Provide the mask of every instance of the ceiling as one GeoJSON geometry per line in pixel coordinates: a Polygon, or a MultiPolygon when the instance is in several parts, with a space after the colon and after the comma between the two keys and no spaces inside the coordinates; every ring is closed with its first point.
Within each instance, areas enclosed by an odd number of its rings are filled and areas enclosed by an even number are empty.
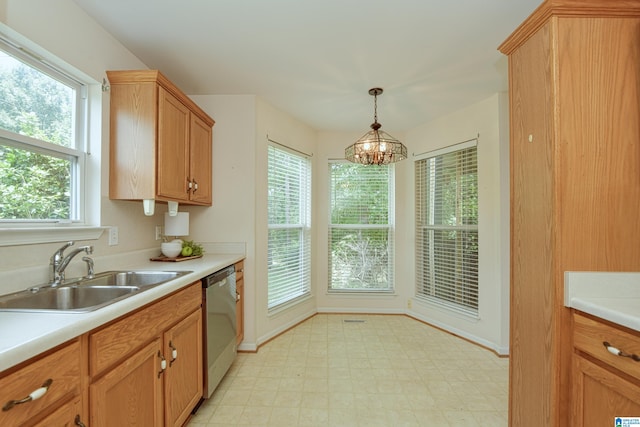
{"type": "Polygon", "coordinates": [[[392,0],[76,0],[74,1],[150,68],[160,70],[189,95],[253,94],[318,130],[331,131],[366,131],[373,120],[373,98],[367,93],[371,87],[382,87],[385,93],[378,97],[378,120],[390,134],[413,128],[507,89],[507,61],[497,48],[526,17],[540,4],[542,0],[392,0]]]}

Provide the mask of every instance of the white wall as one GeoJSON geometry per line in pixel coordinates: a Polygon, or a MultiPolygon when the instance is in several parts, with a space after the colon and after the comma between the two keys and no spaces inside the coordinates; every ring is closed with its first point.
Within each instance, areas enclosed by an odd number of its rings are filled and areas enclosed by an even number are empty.
{"type": "MultiPolygon", "coordinates": [[[[192,237],[208,242],[246,242],[247,262],[245,269],[245,325],[246,349],[251,349],[317,311],[404,313],[411,299],[412,315],[453,331],[503,353],[508,349],[508,199],[508,165],[506,96],[497,95],[455,113],[402,134],[385,129],[408,145],[410,158],[396,165],[396,295],[373,297],[334,296],[327,294],[327,158],[343,158],[345,148],[364,133],[318,132],[254,96],[203,95],[191,97],[215,119],[213,153],[214,159],[213,208],[180,207],[191,213],[192,237]],[[480,320],[475,322],[452,315],[414,300],[414,196],[412,153],[420,153],[475,137],[479,132],[481,279],[480,320]],[[267,274],[267,136],[291,147],[312,154],[314,203],[312,222],[314,229],[312,298],[294,307],[271,314],[267,312],[266,278],[267,274]]],[[[2,31],[19,40],[25,38],[34,50],[76,70],[77,74],[92,83],[91,90],[97,97],[92,109],[92,162],[100,166],[100,172],[93,175],[96,191],[91,192],[97,211],[95,216],[101,225],[119,226],[120,244],[108,247],[106,235],[93,242],[96,257],[160,246],[154,239],[154,227],[162,224],[166,205],[158,205],[154,217],[144,217],[140,202],[114,201],[108,200],[108,94],[100,92],[100,85],[107,69],[138,69],[147,67],[99,26],[70,0],[0,0],[0,24],[2,31]]],[[[29,268],[44,281],[49,257],[59,244],[0,246],[0,294],[4,293],[3,271],[29,268]]],[[[83,274],[83,263],[71,263],[69,275],[83,274]]]]}
{"type": "MultiPolygon", "coordinates": [[[[507,107],[506,94],[496,94],[490,98],[407,132],[406,142],[411,153],[419,154],[478,137],[479,231],[479,319],[470,319],[460,315],[454,315],[436,306],[413,298],[411,315],[482,344],[501,354],[508,354],[508,314],[509,310],[508,291],[509,200],[508,177],[508,134],[504,122],[507,107]]],[[[404,187],[406,198],[399,213],[404,222],[411,225],[411,234],[415,224],[414,213],[415,205],[413,175],[409,174],[398,185],[404,187]]],[[[407,254],[406,268],[398,268],[398,280],[415,284],[415,262],[412,255],[407,254]]],[[[416,241],[412,236],[402,245],[412,251],[416,241]]],[[[413,160],[409,159],[407,165],[413,169],[413,160]]]]}
{"type": "Polygon", "coordinates": [[[180,210],[190,212],[190,225],[193,232],[192,237],[200,241],[225,243],[242,242],[246,243],[246,256],[244,268],[245,293],[244,297],[245,313],[245,349],[250,350],[254,349],[256,341],[256,308],[258,304],[256,300],[255,279],[256,251],[255,247],[256,219],[255,214],[256,172],[255,168],[256,98],[251,95],[201,95],[191,97],[203,110],[216,120],[213,130],[213,205],[209,208],[183,206],[180,210]]]}
{"type": "MultiPolygon", "coordinates": [[[[312,155],[312,185],[315,192],[317,166],[316,155],[317,137],[315,131],[311,128],[258,98],[256,108],[257,113],[255,146],[256,198],[255,202],[256,210],[256,229],[255,238],[256,252],[255,285],[257,345],[264,342],[310,316],[316,313],[316,295],[292,307],[281,310],[274,313],[268,313],[267,306],[267,260],[268,254],[267,175],[268,156],[267,152],[268,144],[267,137],[296,150],[312,155]]],[[[316,222],[315,206],[312,206],[312,225],[316,222]]],[[[312,245],[312,256],[320,249],[317,245],[312,245]]],[[[312,274],[312,289],[315,289],[315,278],[312,274]]],[[[312,271],[316,271],[316,265],[312,262],[312,271]]],[[[315,227],[312,241],[316,240],[315,227]]]]}

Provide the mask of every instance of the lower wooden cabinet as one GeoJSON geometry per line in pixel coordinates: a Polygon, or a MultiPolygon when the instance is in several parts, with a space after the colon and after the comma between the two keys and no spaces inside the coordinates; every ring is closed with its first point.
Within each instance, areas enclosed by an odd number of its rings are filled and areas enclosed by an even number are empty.
{"type": "Polygon", "coordinates": [[[162,354],[160,340],[156,339],[131,355],[124,361],[101,378],[90,385],[90,401],[91,427],[116,426],[163,426],[162,376],[161,361],[162,354]]]}
{"type": "Polygon", "coordinates": [[[640,386],[639,386],[612,372],[593,363],[585,358],[578,356],[574,356],[574,406],[572,425],[590,427],[614,426],[614,417],[640,417],[640,386]]]}
{"type": "Polygon", "coordinates": [[[54,412],[35,424],[34,427],[69,427],[73,426],[82,427],[86,427],[86,424],[82,421],[83,419],[80,414],[82,410],[81,398],[77,398],[57,408],[54,412]]]}
{"type": "Polygon", "coordinates": [[[0,427],[118,426],[182,426],[203,395],[202,283],[198,281],[172,294],[92,331],[5,372],[0,373],[0,404],[7,409],[0,410],[0,427]],[[33,400],[27,398],[34,393],[40,397],[33,400]]]}
{"type": "Polygon", "coordinates": [[[628,354],[640,355],[640,334],[624,328],[620,328],[595,318],[574,312],[573,317],[573,339],[574,351],[573,356],[571,425],[590,427],[613,426],[615,417],[640,417],[640,363],[628,357],[613,354],[604,343],[628,354]]]}
{"type": "Polygon", "coordinates": [[[91,427],[111,426],[182,426],[203,394],[202,324],[201,301],[201,283],[197,282],[184,289],[90,334],[89,339],[89,355],[91,375],[89,393],[91,427]]]}
{"type": "Polygon", "coordinates": [[[167,367],[164,372],[165,412],[165,426],[181,426],[189,416],[191,411],[199,401],[203,394],[203,380],[202,317],[200,309],[188,316],[164,334],[164,352],[167,356],[167,367]]]}
{"type": "Polygon", "coordinates": [[[76,425],[76,420],[82,423],[81,350],[80,340],[76,339],[54,350],[36,358],[18,369],[0,378],[0,404],[3,408],[0,412],[0,426],[6,427],[21,426],[55,426],[76,425]],[[41,396],[33,401],[27,397],[31,395],[41,396]]]}

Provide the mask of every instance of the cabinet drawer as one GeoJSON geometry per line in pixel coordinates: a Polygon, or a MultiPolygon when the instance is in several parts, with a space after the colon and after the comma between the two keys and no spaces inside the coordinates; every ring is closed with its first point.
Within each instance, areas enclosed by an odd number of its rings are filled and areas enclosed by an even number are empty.
{"type": "Polygon", "coordinates": [[[640,362],[636,361],[629,357],[624,357],[615,355],[608,351],[603,343],[606,342],[612,346],[626,353],[640,356],[640,333],[636,335],[609,325],[597,321],[574,312],[574,347],[579,350],[592,356],[619,370],[640,380],[640,362]]]}
{"type": "Polygon", "coordinates": [[[119,320],[112,324],[100,330],[90,334],[89,341],[90,369],[90,375],[94,377],[119,361],[124,359],[138,348],[155,338],[174,323],[187,315],[202,304],[201,282],[196,282],[182,290],[119,320]]]}
{"type": "Polygon", "coordinates": [[[50,411],[81,394],[81,347],[78,339],[69,344],[30,363],[24,367],[0,379],[0,405],[4,407],[10,401],[23,399],[42,387],[49,379],[51,382],[43,396],[38,399],[15,405],[11,409],[0,411],[0,426],[17,426],[28,425],[31,420],[36,419],[42,414],[50,411]]]}

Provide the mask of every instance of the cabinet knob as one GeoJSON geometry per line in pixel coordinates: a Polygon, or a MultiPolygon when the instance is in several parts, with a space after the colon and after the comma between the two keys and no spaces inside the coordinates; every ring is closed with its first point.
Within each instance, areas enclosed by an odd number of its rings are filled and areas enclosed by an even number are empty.
{"type": "Polygon", "coordinates": [[[166,368],[167,366],[166,360],[163,356],[159,350],[157,356],[161,359],[160,366],[160,370],[158,373],[158,378],[160,377],[166,368]]]}
{"type": "Polygon", "coordinates": [[[27,396],[21,399],[17,400],[10,400],[3,406],[2,411],[4,412],[9,410],[13,408],[14,406],[36,400],[44,396],[48,390],[51,385],[53,381],[52,379],[47,379],[42,385],[41,387],[35,390],[27,396]]]}
{"type": "Polygon", "coordinates": [[[198,184],[196,180],[194,178],[193,182],[194,186],[193,193],[195,193],[198,189],[198,184]]]}
{"type": "Polygon", "coordinates": [[[172,342],[170,340],[169,345],[169,346],[171,350],[172,359],[170,361],[169,366],[171,367],[174,361],[177,359],[178,353],[177,349],[173,346],[172,342]]]}

